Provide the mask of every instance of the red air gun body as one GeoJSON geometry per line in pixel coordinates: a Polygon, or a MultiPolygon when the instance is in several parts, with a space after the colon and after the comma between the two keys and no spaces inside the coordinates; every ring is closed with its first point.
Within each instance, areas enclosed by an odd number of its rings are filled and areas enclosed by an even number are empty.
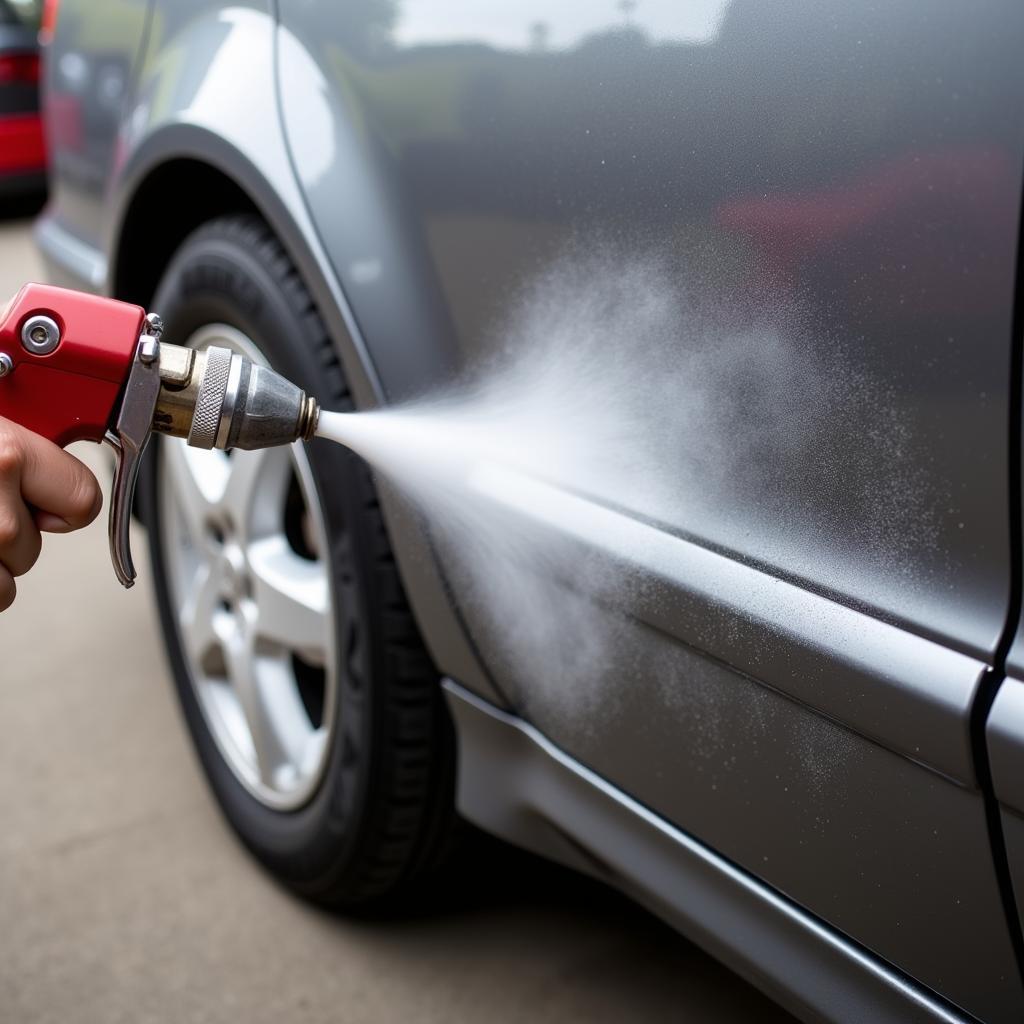
{"type": "Polygon", "coordinates": [[[55,287],[28,284],[18,294],[0,318],[0,352],[6,353],[12,363],[0,387],[0,414],[63,446],[78,440],[104,441],[107,431],[115,426],[119,395],[126,382],[147,317],[140,307],[55,287]],[[55,334],[44,319],[57,326],[55,334]]]}

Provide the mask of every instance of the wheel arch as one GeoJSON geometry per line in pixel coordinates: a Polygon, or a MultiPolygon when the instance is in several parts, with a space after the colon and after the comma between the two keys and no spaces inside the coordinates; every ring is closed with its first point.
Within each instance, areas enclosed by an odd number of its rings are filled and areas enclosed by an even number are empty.
{"type": "Polygon", "coordinates": [[[178,123],[162,127],[135,150],[120,177],[106,250],[110,255],[107,286],[108,293],[144,306],[151,301],[168,260],[192,230],[216,216],[233,213],[254,213],[266,222],[299,269],[320,310],[360,407],[380,405],[383,392],[370,352],[357,329],[342,290],[322,250],[291,177],[272,183],[246,155],[219,135],[199,125],[178,123]],[[287,201],[281,195],[295,192],[287,201]]]}
{"type": "Polygon", "coordinates": [[[120,219],[120,230],[112,249],[113,257],[110,269],[111,292],[122,300],[148,307],[154,297],[160,278],[174,253],[196,228],[217,216],[234,213],[261,213],[247,192],[229,175],[209,162],[192,157],[179,156],[156,165],[141,180],[130,197],[120,219]]]}
{"type": "MultiPolygon", "coordinates": [[[[233,212],[252,212],[266,222],[298,269],[324,321],[359,409],[382,405],[384,392],[370,354],[290,173],[272,183],[247,156],[218,134],[195,124],[170,124],[149,137],[135,150],[120,176],[106,248],[109,258],[106,293],[147,307],[172,254],[195,228],[215,216],[233,212]]],[[[390,487],[381,486],[381,498],[389,535],[416,618],[435,663],[446,673],[500,705],[505,704],[478,659],[463,624],[451,602],[451,594],[429,540],[407,502],[390,487]]]]}

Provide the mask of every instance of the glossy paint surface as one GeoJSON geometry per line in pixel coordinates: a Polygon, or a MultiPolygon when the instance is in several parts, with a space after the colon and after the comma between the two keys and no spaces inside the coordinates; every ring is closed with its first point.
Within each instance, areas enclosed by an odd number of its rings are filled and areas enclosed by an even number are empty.
{"type": "Polygon", "coordinates": [[[132,92],[135,63],[144,39],[149,4],[144,0],[111,0],[100,5],[86,0],[62,1],[53,45],[45,56],[44,94],[54,205],[60,211],[61,222],[81,243],[98,248],[102,245],[109,183],[121,154],[117,136],[132,92]]]}
{"type": "Polygon", "coordinates": [[[41,117],[39,111],[39,67],[38,46],[34,27],[23,20],[13,8],[0,0],[0,195],[11,191],[15,183],[31,182],[34,177],[37,187],[47,164],[41,117]]]}
{"type": "MultiPolygon", "coordinates": [[[[370,3],[342,8],[299,0],[280,0],[281,101],[289,144],[312,213],[391,400],[423,390],[493,351],[519,294],[551,266],[598,252],[603,267],[658,260],[700,309],[755,339],[766,322],[783,338],[784,360],[802,370],[802,388],[769,362],[762,379],[745,379],[748,414],[729,393],[719,396],[741,446],[756,425],[743,419],[769,410],[768,470],[731,454],[728,490],[680,474],[678,500],[653,511],[621,493],[591,495],[623,512],[619,525],[588,535],[579,514],[548,525],[587,557],[651,582],[618,604],[632,619],[603,682],[528,678],[507,663],[493,625],[467,601],[460,610],[504,694],[563,749],[915,976],[986,1019],[1014,1019],[1022,1010],[1020,983],[995,879],[969,738],[969,713],[1008,616],[1010,587],[1008,469],[1011,327],[1024,132],[1021,128],[1023,10],[1010,2],[968,12],[957,4],[726,3],[641,5],[370,3]],[[632,512],[664,533],[656,564],[623,556],[632,512]],[[706,585],[675,538],[719,552],[736,566],[706,585]],[[781,578],[806,596],[767,611],[751,594],[781,578]],[[828,392],[828,416],[807,416],[808,395],[828,392]],[[851,611],[875,623],[847,634],[851,611]],[[967,964],[963,942],[987,949],[967,964]]],[[[553,607],[576,599],[554,581],[542,584],[553,607]]],[[[678,348],[693,350],[693,326],[679,319],[678,348]]]]}
{"type": "MultiPolygon", "coordinates": [[[[568,2],[548,8],[551,42],[524,10],[519,42],[489,29],[489,13],[447,21],[446,5],[369,4],[346,15],[323,5],[283,0],[282,94],[298,171],[368,335],[383,316],[374,295],[394,296],[406,273],[425,280],[417,313],[427,334],[439,320],[463,360],[491,338],[517,287],[578,240],[607,247],[620,261],[659,247],[678,257],[683,284],[741,312],[751,295],[789,317],[793,346],[834,373],[849,372],[852,386],[835,410],[836,434],[820,438],[816,459],[845,466],[845,483],[809,464],[796,464],[771,496],[737,487],[734,510],[694,510],[669,525],[792,573],[974,652],[990,651],[1003,624],[1007,588],[1004,424],[1021,144],[1015,113],[1024,85],[1015,47],[1024,14],[1012,3],[967,16],[956,6],[813,4],[717,4],[702,25],[666,9],[648,27],[641,4],[626,25],[610,6],[606,19],[568,2]],[[369,184],[347,179],[357,146],[369,184]],[[561,22],[581,27],[557,47],[561,22]],[[339,186],[370,203],[338,202],[339,186]],[[426,20],[437,26],[429,39],[416,34],[426,20]]],[[[422,385],[380,366],[394,395],[422,385]]]]}

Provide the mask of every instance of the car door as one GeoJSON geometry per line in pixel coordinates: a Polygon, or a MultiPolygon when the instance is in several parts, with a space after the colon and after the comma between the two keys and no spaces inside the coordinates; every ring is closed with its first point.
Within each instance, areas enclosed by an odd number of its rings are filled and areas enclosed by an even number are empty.
{"type": "Polygon", "coordinates": [[[499,692],[556,744],[622,790],[954,1003],[989,1021],[1018,1020],[1024,1009],[1014,929],[1002,896],[983,787],[987,767],[973,716],[988,705],[1011,602],[1009,443],[1012,319],[1024,135],[1020,5],[789,3],[551,3],[334,5],[282,0],[279,57],[285,126],[307,200],[392,400],[450,379],[453,370],[489,361],[558,367],[567,405],[597,377],[610,417],[627,417],[637,460],[562,486],[492,488],[492,499],[545,537],[554,556],[524,564],[498,542],[482,571],[479,546],[439,538],[461,614],[499,692]]]}

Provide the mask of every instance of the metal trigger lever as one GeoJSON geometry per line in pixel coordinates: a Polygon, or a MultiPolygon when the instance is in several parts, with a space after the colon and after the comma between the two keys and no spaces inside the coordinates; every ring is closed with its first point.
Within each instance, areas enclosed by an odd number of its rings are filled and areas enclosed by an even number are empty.
{"type": "Polygon", "coordinates": [[[160,390],[159,356],[160,352],[159,336],[160,326],[157,317],[147,320],[150,333],[141,335],[126,386],[115,429],[107,431],[104,440],[114,450],[116,459],[109,513],[108,528],[110,551],[115,573],[120,583],[127,588],[133,586],[136,575],[130,547],[130,523],[135,489],[142,457],[151,434],[153,418],[160,390]]]}

